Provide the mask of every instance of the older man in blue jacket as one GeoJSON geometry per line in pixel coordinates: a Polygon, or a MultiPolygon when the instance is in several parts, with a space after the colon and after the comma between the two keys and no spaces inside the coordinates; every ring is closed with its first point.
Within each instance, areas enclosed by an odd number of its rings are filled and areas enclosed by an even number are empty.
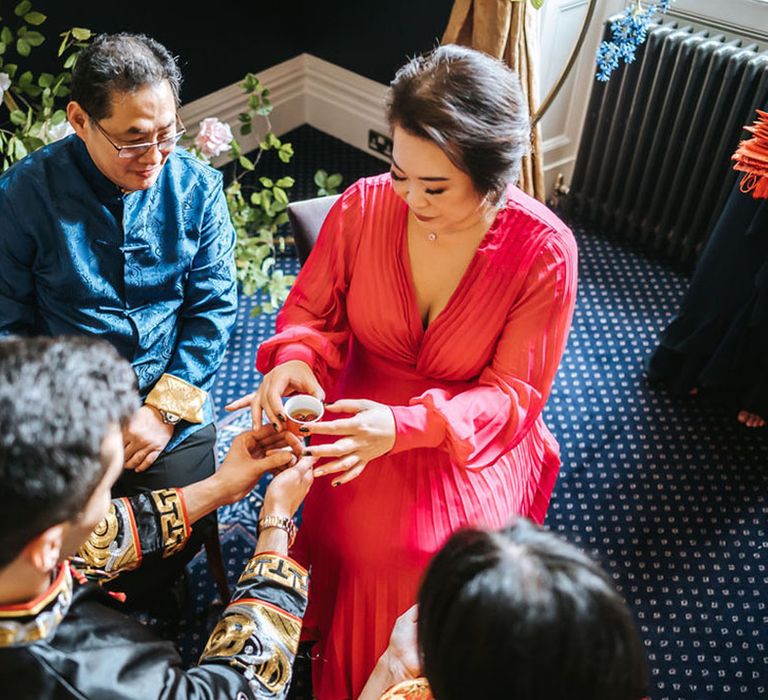
{"type": "MultiPolygon", "coordinates": [[[[100,35],[81,54],[73,74],[67,117],[76,134],[31,154],[0,176],[0,335],[90,335],[107,340],[133,365],[144,405],[124,430],[125,470],[115,489],[116,495],[130,495],[144,490],[185,486],[208,476],[214,470],[213,410],[208,392],[223,356],[236,315],[235,237],[222,188],[222,175],[175,145],[185,131],[178,116],[180,72],[173,56],[160,43],[139,34],[100,35]]],[[[186,549],[188,559],[196,549],[194,543],[186,549]]],[[[154,573],[151,588],[161,583],[154,573]]]]}

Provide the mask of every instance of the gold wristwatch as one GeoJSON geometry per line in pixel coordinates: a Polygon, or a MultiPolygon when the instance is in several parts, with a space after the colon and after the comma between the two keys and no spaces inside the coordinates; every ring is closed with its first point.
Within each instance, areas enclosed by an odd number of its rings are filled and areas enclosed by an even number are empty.
{"type": "Polygon", "coordinates": [[[278,528],[284,530],[288,535],[289,540],[288,545],[289,549],[293,545],[296,535],[297,530],[295,522],[292,518],[277,516],[266,516],[258,521],[258,534],[260,534],[263,530],[271,528],[278,528]]]}

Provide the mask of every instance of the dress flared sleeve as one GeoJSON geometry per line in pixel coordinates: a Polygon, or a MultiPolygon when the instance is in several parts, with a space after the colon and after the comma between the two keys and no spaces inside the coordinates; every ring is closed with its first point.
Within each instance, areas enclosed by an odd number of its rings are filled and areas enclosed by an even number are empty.
{"type": "Polygon", "coordinates": [[[565,347],[576,297],[577,257],[576,244],[568,233],[555,236],[542,248],[528,274],[520,295],[510,310],[491,362],[480,374],[474,386],[458,393],[442,389],[431,389],[410,400],[409,406],[392,406],[396,424],[396,440],[392,454],[415,448],[439,447],[448,451],[454,461],[468,468],[479,469],[490,465],[520,442],[531,428],[543,409],[565,347]]]}
{"type": "Polygon", "coordinates": [[[362,183],[357,183],[346,190],[330,211],[324,222],[316,243],[277,317],[276,334],[259,347],[256,364],[258,370],[264,374],[280,364],[293,360],[302,360],[311,367],[322,386],[328,386],[330,376],[343,366],[350,333],[346,310],[346,295],[359,243],[359,233],[362,222],[362,183]]]}

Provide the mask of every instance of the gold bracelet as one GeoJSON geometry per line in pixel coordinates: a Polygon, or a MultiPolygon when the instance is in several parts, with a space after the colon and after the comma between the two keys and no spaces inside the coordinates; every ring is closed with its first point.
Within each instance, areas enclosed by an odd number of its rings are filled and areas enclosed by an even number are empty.
{"type": "Polygon", "coordinates": [[[258,521],[258,534],[260,535],[264,529],[275,528],[284,530],[288,535],[289,540],[288,545],[289,549],[293,545],[297,531],[296,525],[293,519],[279,516],[266,516],[258,521]]]}

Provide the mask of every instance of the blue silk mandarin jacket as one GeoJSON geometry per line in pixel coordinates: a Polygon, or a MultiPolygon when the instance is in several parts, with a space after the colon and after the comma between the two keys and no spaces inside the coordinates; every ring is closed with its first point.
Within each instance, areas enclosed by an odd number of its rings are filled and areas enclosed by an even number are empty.
{"type": "Polygon", "coordinates": [[[234,257],[235,234],[228,213],[220,173],[179,148],[170,154],[155,184],[147,190],[124,193],[97,169],[80,138],[74,135],[31,154],[0,176],[0,334],[43,335],[89,335],[106,339],[133,365],[143,400],[155,389],[153,405],[183,415],[167,450],[213,420],[213,409],[207,393],[222,359],[236,315],[237,299],[234,257]]]}

